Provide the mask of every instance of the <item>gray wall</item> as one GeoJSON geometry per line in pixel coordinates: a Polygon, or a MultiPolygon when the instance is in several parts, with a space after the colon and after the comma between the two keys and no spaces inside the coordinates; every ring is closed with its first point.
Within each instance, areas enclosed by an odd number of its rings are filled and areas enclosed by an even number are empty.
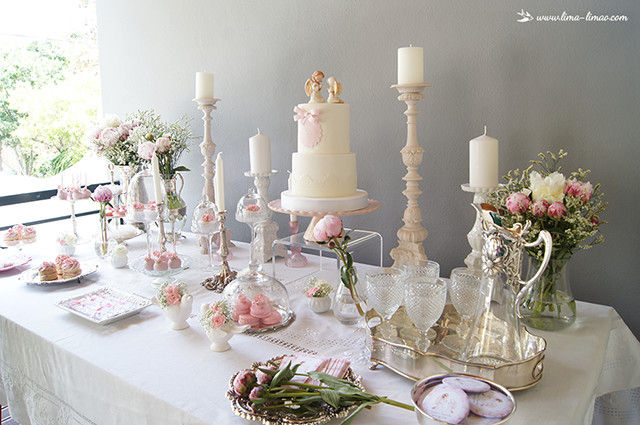
{"type": "MultiPolygon", "coordinates": [[[[358,157],[359,186],[384,203],[382,209],[368,216],[347,220],[349,226],[380,231],[384,236],[387,253],[394,245],[406,198],[402,196],[404,170],[399,152],[405,141],[404,108],[389,85],[396,80],[396,48],[411,43],[424,47],[426,80],[432,83],[420,105],[419,138],[426,152],[420,172],[424,178],[421,203],[425,224],[430,233],[425,245],[429,257],[441,263],[444,273],[461,263],[468,250],[465,236],[473,221],[469,194],[462,193],[458,186],[468,180],[468,140],[480,134],[484,123],[500,142],[501,172],[524,165],[540,151],[564,149],[570,153],[568,168],[591,168],[593,182],[602,182],[610,203],[606,218],[606,245],[576,255],[570,267],[573,289],[580,299],[614,306],[638,336],[640,332],[638,247],[640,218],[638,197],[640,146],[639,82],[640,58],[640,4],[636,0],[565,2],[546,0],[529,3],[528,11],[535,15],[568,12],[626,13],[631,19],[626,23],[516,23],[516,11],[525,6],[522,2],[414,1],[240,1],[98,0],[99,38],[104,111],[123,114],[151,106],[169,120],[185,114],[192,118],[196,143],[182,161],[194,171],[187,174],[186,200],[192,208],[199,200],[202,184],[198,144],[202,133],[200,115],[192,101],[195,71],[206,70],[215,73],[215,94],[222,99],[214,117],[214,138],[227,163],[227,202],[233,206],[251,183],[242,173],[249,168],[247,140],[258,126],[272,139],[273,166],[282,172],[272,180],[271,198],[286,187],[286,175],[296,143],[296,126],[292,120],[294,104],[305,101],[304,82],[316,68],[342,81],[345,100],[351,104],[352,149],[358,157]]],[[[235,239],[248,240],[247,226],[231,221],[235,239]]],[[[286,234],[284,217],[279,217],[282,235],[286,234]]]]}

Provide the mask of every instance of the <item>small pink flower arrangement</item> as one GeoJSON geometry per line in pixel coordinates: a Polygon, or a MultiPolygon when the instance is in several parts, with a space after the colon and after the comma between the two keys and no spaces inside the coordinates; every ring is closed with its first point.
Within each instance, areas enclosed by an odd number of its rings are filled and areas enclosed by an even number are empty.
{"type": "Polygon", "coordinates": [[[205,330],[217,330],[233,323],[230,311],[225,301],[219,301],[209,304],[202,305],[201,317],[200,322],[205,330]]]}
{"type": "Polygon", "coordinates": [[[201,216],[201,221],[207,223],[215,221],[215,215],[212,213],[206,213],[201,216]]]}
{"type": "Polygon", "coordinates": [[[93,147],[98,154],[105,157],[111,162],[116,165],[137,167],[140,163],[136,150],[136,143],[129,138],[133,130],[140,125],[140,121],[132,118],[123,123],[116,115],[107,115],[99,125],[87,132],[85,138],[93,147]]]}
{"type": "Polygon", "coordinates": [[[156,297],[161,307],[166,308],[170,306],[175,306],[180,305],[183,296],[188,295],[187,287],[184,282],[177,283],[165,282],[159,287],[156,297]]]}
{"type": "Polygon", "coordinates": [[[316,277],[312,277],[309,281],[308,288],[305,293],[306,297],[311,298],[319,298],[328,296],[332,291],[332,287],[327,281],[321,280],[316,277]]]}

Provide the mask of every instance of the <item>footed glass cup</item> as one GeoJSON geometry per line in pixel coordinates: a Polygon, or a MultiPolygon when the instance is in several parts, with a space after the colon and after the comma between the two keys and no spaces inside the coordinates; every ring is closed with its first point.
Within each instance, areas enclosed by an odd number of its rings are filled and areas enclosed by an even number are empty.
{"type": "Polygon", "coordinates": [[[367,274],[366,278],[367,282],[367,304],[379,314],[382,320],[382,327],[383,335],[389,336],[388,322],[403,302],[404,294],[400,270],[393,268],[382,268],[378,272],[367,274]]]}
{"type": "Polygon", "coordinates": [[[435,332],[431,328],[441,316],[445,306],[447,291],[447,285],[445,281],[441,279],[434,279],[419,277],[411,277],[406,279],[405,298],[405,308],[408,315],[416,327],[420,335],[417,345],[420,350],[426,351],[431,343],[431,339],[435,336],[435,332]]]}

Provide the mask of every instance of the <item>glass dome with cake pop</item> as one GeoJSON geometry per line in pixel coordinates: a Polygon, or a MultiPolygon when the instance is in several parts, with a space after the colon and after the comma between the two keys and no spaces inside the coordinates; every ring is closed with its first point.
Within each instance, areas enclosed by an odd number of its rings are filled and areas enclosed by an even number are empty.
{"type": "MultiPolygon", "coordinates": [[[[215,203],[204,200],[195,208],[191,226],[191,231],[206,238],[207,242],[207,250],[209,257],[209,266],[212,267],[214,262],[220,259],[216,251],[212,246],[214,242],[214,237],[219,228],[219,223],[217,219],[217,214],[218,210],[215,203]]],[[[227,259],[231,259],[231,252],[228,253],[227,259]]]]}
{"type": "Polygon", "coordinates": [[[127,197],[127,203],[125,211],[125,221],[132,223],[138,223],[147,224],[157,220],[158,216],[156,202],[151,199],[154,189],[153,175],[150,169],[144,169],[134,175],[129,185],[129,191],[127,197]]]}
{"type": "Polygon", "coordinates": [[[238,204],[236,212],[236,220],[249,224],[252,230],[252,240],[250,252],[251,257],[248,270],[235,279],[224,289],[223,294],[232,310],[234,319],[240,325],[249,325],[247,333],[267,332],[287,326],[295,317],[290,307],[289,298],[287,291],[283,284],[273,278],[262,273],[254,247],[255,235],[255,224],[269,217],[270,212],[265,201],[251,189],[248,194],[242,197],[238,204]]]}

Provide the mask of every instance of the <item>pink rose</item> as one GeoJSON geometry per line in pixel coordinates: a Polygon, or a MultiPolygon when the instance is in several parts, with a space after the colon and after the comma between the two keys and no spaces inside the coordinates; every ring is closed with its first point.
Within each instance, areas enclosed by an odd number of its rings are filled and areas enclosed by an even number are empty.
{"type": "Polygon", "coordinates": [[[151,159],[155,153],[156,149],[156,145],[153,142],[147,141],[138,146],[138,155],[143,159],[147,160],[151,160],[151,159]]]}
{"type": "Polygon", "coordinates": [[[169,151],[171,147],[171,140],[167,137],[161,137],[157,139],[156,144],[156,152],[161,153],[165,153],[169,151]]]}
{"type": "Polygon", "coordinates": [[[583,182],[573,179],[568,181],[564,191],[566,195],[575,197],[581,199],[584,203],[588,202],[591,198],[593,192],[593,188],[590,182],[583,182]]]}
{"type": "Polygon", "coordinates": [[[509,212],[516,215],[521,214],[528,210],[531,201],[529,197],[523,193],[519,192],[515,192],[508,196],[506,200],[506,206],[509,212]]]}
{"type": "Polygon", "coordinates": [[[315,287],[310,288],[306,293],[306,296],[310,298],[314,296],[314,295],[318,290],[320,288],[313,286],[315,287]]]}
{"type": "Polygon", "coordinates": [[[211,321],[211,325],[213,329],[218,329],[222,327],[225,324],[226,320],[224,316],[220,314],[216,314],[212,317],[211,321]]]}
{"type": "Polygon", "coordinates": [[[532,214],[536,217],[543,217],[546,215],[549,204],[546,200],[539,200],[534,202],[531,206],[531,208],[532,214]]]}
{"type": "Polygon", "coordinates": [[[560,218],[566,214],[567,213],[567,209],[563,203],[561,202],[553,202],[548,208],[547,212],[550,217],[555,218],[560,218]]]}
{"type": "Polygon", "coordinates": [[[104,129],[100,132],[99,139],[101,144],[106,147],[110,147],[113,146],[117,143],[120,136],[120,132],[115,128],[109,127],[104,129]]]}
{"type": "Polygon", "coordinates": [[[332,215],[326,215],[317,223],[313,231],[313,234],[316,241],[321,242],[325,242],[332,238],[337,237],[341,235],[343,230],[343,225],[342,221],[339,217],[332,215]]]}
{"type": "Polygon", "coordinates": [[[93,199],[97,202],[103,202],[105,203],[111,201],[113,197],[113,193],[112,192],[108,187],[104,186],[98,186],[93,193],[93,199]]]}

